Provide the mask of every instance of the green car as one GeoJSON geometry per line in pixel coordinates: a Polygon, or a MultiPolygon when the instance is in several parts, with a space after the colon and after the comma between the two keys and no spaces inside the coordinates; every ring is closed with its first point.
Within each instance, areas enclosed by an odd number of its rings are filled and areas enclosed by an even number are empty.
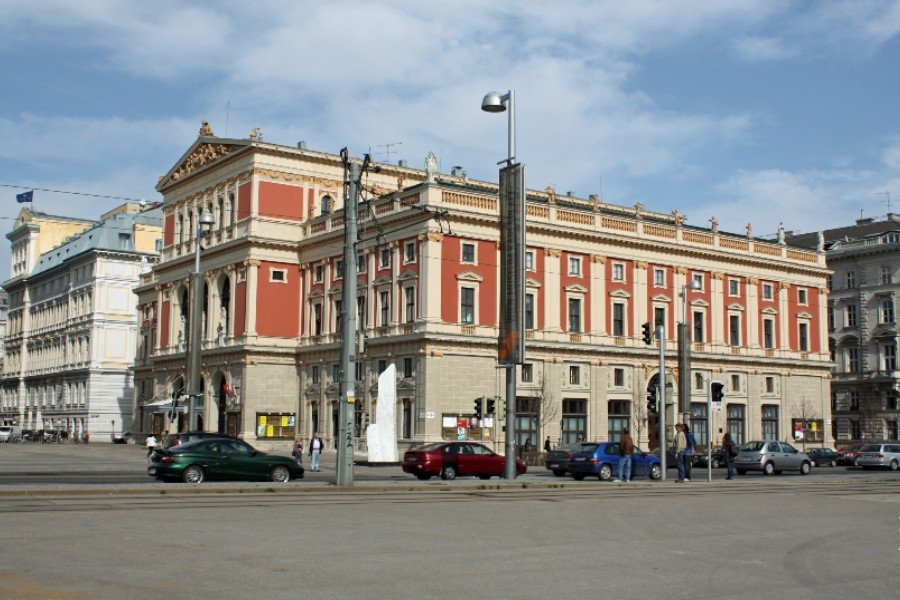
{"type": "Polygon", "coordinates": [[[152,457],[147,471],[149,475],[158,479],[179,479],[187,483],[201,483],[207,479],[235,479],[242,480],[265,479],[277,482],[285,482],[295,478],[304,478],[304,469],[294,458],[267,454],[257,450],[241,440],[229,439],[204,439],[195,442],[174,446],[166,450],[157,451],[152,457]]]}

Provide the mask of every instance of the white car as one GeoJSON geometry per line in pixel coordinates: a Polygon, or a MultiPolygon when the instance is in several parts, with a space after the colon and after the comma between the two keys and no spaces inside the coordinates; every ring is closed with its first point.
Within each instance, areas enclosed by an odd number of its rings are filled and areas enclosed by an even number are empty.
{"type": "Polygon", "coordinates": [[[15,426],[5,426],[0,426],[0,442],[7,442],[15,440],[18,437],[20,437],[22,432],[21,427],[15,426]]]}
{"type": "Polygon", "coordinates": [[[875,444],[867,444],[860,449],[856,464],[864,469],[877,468],[889,468],[893,471],[897,471],[900,466],[900,443],[877,443],[875,444]]]}

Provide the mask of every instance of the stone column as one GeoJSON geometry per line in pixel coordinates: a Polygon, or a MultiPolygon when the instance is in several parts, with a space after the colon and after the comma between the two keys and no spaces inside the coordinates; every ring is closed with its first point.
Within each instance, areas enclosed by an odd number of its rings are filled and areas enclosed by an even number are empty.
{"type": "Polygon", "coordinates": [[[788,298],[791,285],[789,282],[780,282],[778,285],[778,319],[779,341],[777,347],[781,350],[788,350],[792,349],[790,343],[790,329],[791,323],[788,298]]]}
{"type": "Polygon", "coordinates": [[[710,343],[715,346],[720,346],[727,345],[728,341],[726,340],[728,324],[728,319],[725,309],[725,297],[726,291],[724,285],[724,273],[720,272],[712,272],[710,275],[710,303],[709,314],[707,318],[711,331],[710,343]]]}
{"type": "Polygon", "coordinates": [[[649,321],[651,324],[651,330],[655,330],[652,312],[648,311],[648,302],[651,302],[649,295],[646,290],[651,289],[648,285],[648,263],[645,261],[634,261],[633,279],[630,283],[630,287],[632,292],[631,322],[626,329],[626,336],[634,338],[638,336],[638,332],[642,323],[649,321]]]}

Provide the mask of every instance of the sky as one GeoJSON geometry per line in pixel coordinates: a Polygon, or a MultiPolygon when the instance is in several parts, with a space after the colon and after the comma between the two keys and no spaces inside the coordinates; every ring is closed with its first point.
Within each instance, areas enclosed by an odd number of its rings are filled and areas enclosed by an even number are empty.
{"type": "MultiPolygon", "coordinates": [[[[257,126],[267,142],[292,145],[303,139],[310,149],[337,153],[345,145],[352,154],[421,167],[428,152],[436,153],[443,173],[459,164],[473,178],[496,181],[497,162],[507,156],[507,117],[479,110],[485,92],[516,90],[517,151],[530,188],[600,195],[604,202],[668,213],[677,208],[692,226],[706,227],[715,215],[721,230],[744,234],[748,222],[756,236],[774,235],[780,225],[795,232],[813,232],[900,210],[900,1],[819,1],[709,0],[592,2],[500,1],[240,1],[2,0],[0,10],[0,224],[8,233],[21,207],[14,197],[30,187],[159,201],[155,185],[194,141],[203,119],[222,137],[245,138],[257,126]]],[[[93,219],[122,200],[34,191],[36,211],[93,219]]],[[[0,244],[0,282],[9,275],[9,243],[0,244]]]]}

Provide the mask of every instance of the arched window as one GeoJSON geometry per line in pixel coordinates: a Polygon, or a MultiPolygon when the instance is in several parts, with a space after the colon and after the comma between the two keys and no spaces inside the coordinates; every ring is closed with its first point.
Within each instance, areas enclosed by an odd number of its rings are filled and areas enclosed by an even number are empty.
{"type": "Polygon", "coordinates": [[[333,209],[333,198],[327,194],[321,197],[320,211],[322,215],[329,214],[333,209]]]}

